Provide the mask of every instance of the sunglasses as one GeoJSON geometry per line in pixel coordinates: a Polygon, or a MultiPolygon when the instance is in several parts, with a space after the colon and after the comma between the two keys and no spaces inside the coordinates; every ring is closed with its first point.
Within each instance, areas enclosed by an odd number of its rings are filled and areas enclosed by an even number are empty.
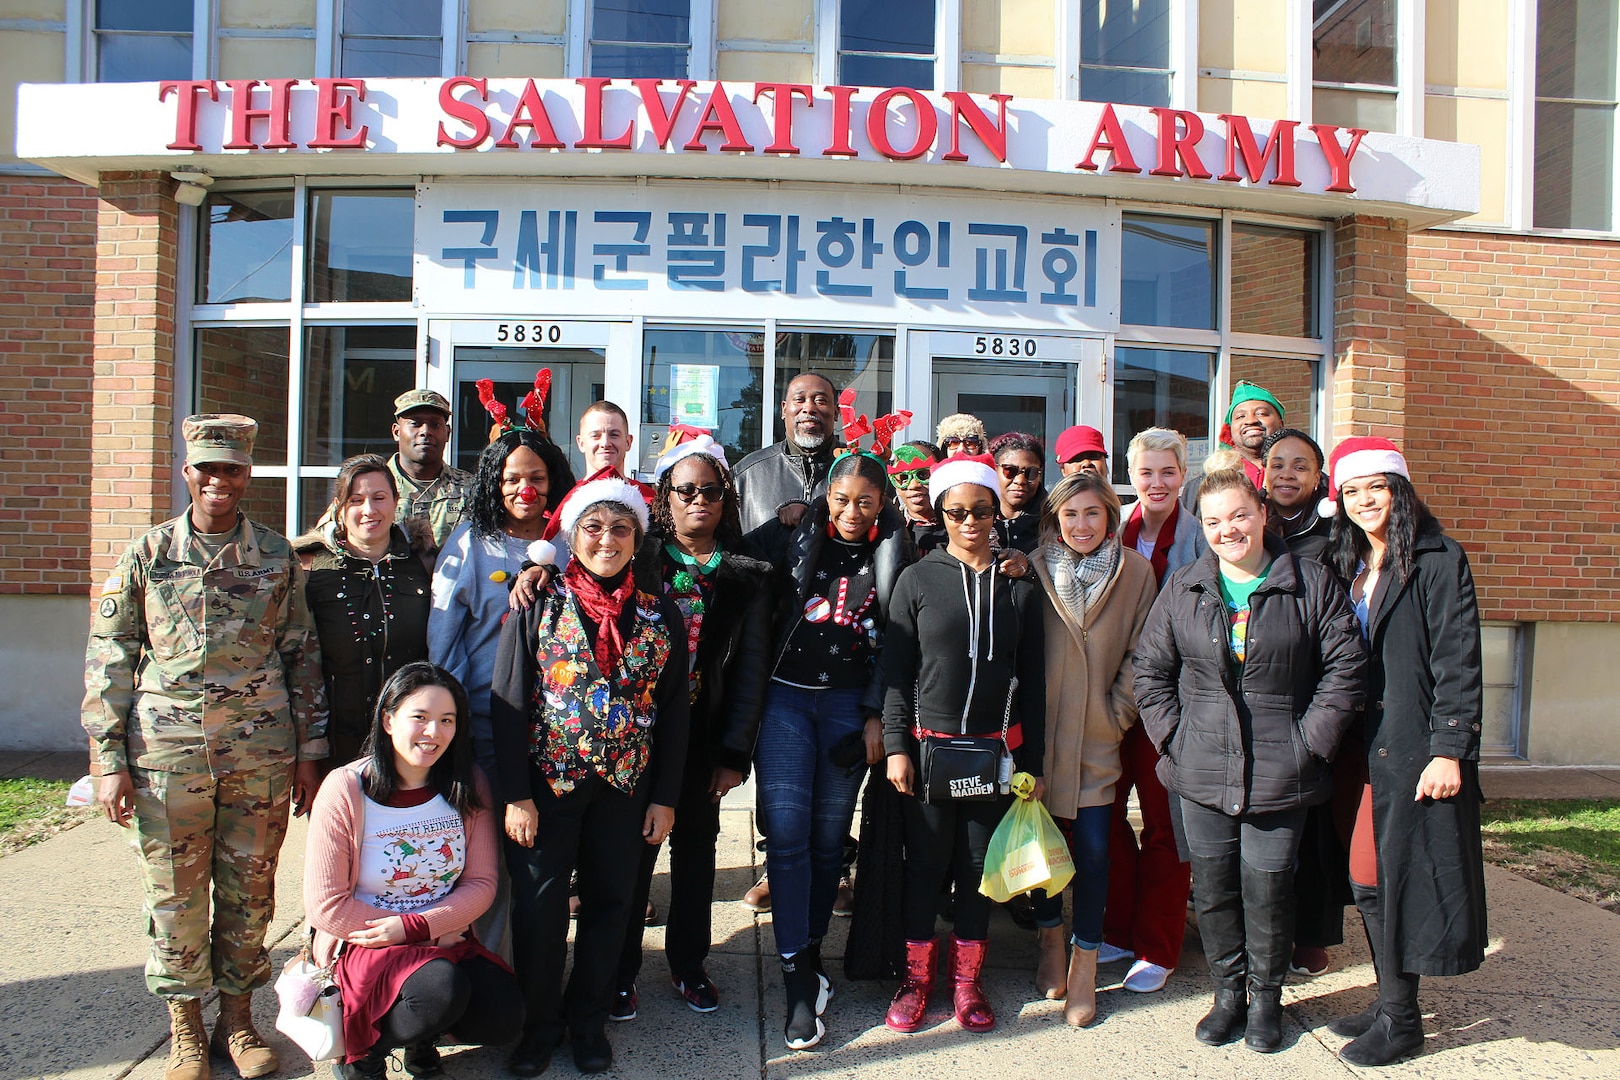
{"type": "Polygon", "coordinates": [[[1002,476],[1009,480],[1013,480],[1022,475],[1028,482],[1039,483],[1043,475],[1043,467],[1037,466],[1020,467],[1010,464],[1000,464],[998,468],[1002,476]]]}
{"type": "Polygon", "coordinates": [[[725,490],[723,484],[713,483],[700,486],[690,483],[686,483],[673,488],[673,493],[678,496],[683,503],[690,504],[701,497],[705,502],[716,503],[723,501],[725,490]]]}
{"type": "Polygon", "coordinates": [[[941,444],[942,448],[948,454],[959,447],[971,454],[983,453],[985,445],[983,439],[975,435],[970,435],[965,437],[959,437],[955,436],[946,438],[941,444]]]}
{"type": "Polygon", "coordinates": [[[923,467],[916,469],[893,474],[893,483],[898,487],[909,487],[915,484],[927,485],[931,478],[931,467],[923,467]]]}
{"type": "Polygon", "coordinates": [[[943,514],[953,522],[961,523],[971,516],[975,521],[983,521],[993,518],[995,514],[995,508],[989,505],[979,505],[969,508],[953,508],[942,510],[943,514]]]}
{"type": "Polygon", "coordinates": [[[625,522],[620,522],[609,525],[604,525],[598,522],[590,522],[579,526],[579,530],[594,540],[601,538],[605,532],[616,540],[623,540],[633,538],[635,531],[635,527],[625,522]]]}

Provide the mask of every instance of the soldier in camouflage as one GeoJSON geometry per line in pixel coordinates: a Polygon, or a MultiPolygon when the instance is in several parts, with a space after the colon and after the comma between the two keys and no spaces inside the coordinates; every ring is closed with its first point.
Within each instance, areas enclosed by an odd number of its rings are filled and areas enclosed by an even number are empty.
{"type": "Polygon", "coordinates": [[[413,516],[425,520],[431,529],[435,554],[440,549],[455,526],[463,520],[466,499],[473,486],[473,475],[445,464],[444,452],[450,433],[451,405],[440,393],[426,389],[413,389],[395,398],[395,420],[391,430],[399,451],[387,463],[396,480],[400,496],[395,518],[401,524],[413,516]]]}
{"type": "Polygon", "coordinates": [[[149,531],[126,550],[96,596],[88,641],[83,725],[91,739],[99,780],[98,801],[113,822],[132,826],[142,865],[151,949],[145,973],[148,989],[169,1003],[173,1039],[166,1080],[208,1080],[208,1048],[200,1000],[211,986],[220,990],[220,1012],[211,1048],[232,1058],[243,1078],[265,1076],[279,1065],[252,1025],[250,992],[271,978],[264,938],[272,913],[275,872],[291,802],[295,813],[307,813],[319,783],[319,763],[327,754],[327,714],[316,633],[305,602],[302,572],[286,538],[237,512],[250,478],[255,421],[239,415],[203,415],[184,420],[189,511],[149,531]]]}

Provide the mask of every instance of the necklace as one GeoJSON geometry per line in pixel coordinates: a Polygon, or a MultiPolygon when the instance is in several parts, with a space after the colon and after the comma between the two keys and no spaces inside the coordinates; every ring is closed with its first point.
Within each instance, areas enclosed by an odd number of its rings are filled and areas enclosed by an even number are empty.
{"type": "Polygon", "coordinates": [[[706,575],[711,572],[719,565],[722,553],[718,544],[711,553],[701,559],[684,551],[672,542],[666,542],[665,550],[674,561],[700,574],[706,575]]]}
{"type": "MultiPolygon", "coordinates": [[[[364,645],[380,637],[383,641],[383,649],[386,654],[387,623],[395,617],[389,607],[394,584],[392,574],[384,575],[380,561],[354,573],[352,580],[345,580],[336,597],[343,600],[356,641],[364,645]],[[372,612],[361,610],[362,602],[369,597],[367,578],[374,584],[381,609],[380,617],[374,620],[372,612]]],[[[365,663],[372,664],[374,659],[369,648],[365,663]]]]}

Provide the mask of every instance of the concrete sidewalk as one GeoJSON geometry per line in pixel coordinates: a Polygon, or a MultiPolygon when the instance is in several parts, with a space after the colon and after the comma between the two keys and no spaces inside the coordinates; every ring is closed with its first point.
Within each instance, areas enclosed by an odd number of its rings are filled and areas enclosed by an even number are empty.
{"type": "MultiPolygon", "coordinates": [[[[1208,1006],[1209,986],[1195,930],[1189,933],[1181,967],[1161,994],[1138,996],[1119,989],[1125,967],[1103,968],[1099,1023],[1072,1031],[1061,1020],[1061,1002],[1033,1001],[1034,938],[997,914],[987,985],[1002,1022],[987,1036],[962,1033],[937,1006],[938,1023],[916,1036],[898,1036],[881,1026],[891,984],[846,982],[839,977],[846,924],[836,919],[826,948],[838,992],[827,1012],[828,1037],[816,1051],[794,1053],[781,1045],[782,999],[768,916],[753,917],[734,901],[757,876],[750,788],[728,797],[723,816],[711,974],[722,994],[722,1008],[708,1017],[691,1013],[668,986],[657,927],[649,930],[639,1019],[611,1027],[619,1076],[710,1080],[861,1076],[1061,1077],[1082,1072],[1109,1077],[1342,1077],[1355,1072],[1333,1056],[1342,1042],[1324,1029],[1329,1018],[1363,1008],[1373,997],[1371,965],[1354,916],[1327,976],[1287,987],[1286,1049],[1266,1058],[1237,1046],[1212,1050],[1195,1044],[1191,1028],[1208,1006]]],[[[67,1076],[113,1080],[161,1080],[167,1051],[165,1013],[141,981],[146,948],[134,856],[118,829],[94,820],[0,861],[0,1077],[67,1076]]],[[[1423,995],[1430,1049],[1422,1058],[1378,1073],[1389,1077],[1620,1077],[1620,917],[1488,866],[1492,943],[1484,969],[1462,978],[1426,980],[1423,995]]],[[[276,969],[293,953],[300,921],[304,825],[296,822],[284,849],[272,937],[276,969]]],[[[456,1080],[503,1077],[504,1048],[447,1050],[448,1075],[456,1080]]],[[[261,1028],[283,1056],[282,1077],[329,1077],[326,1066],[313,1066],[273,1028],[274,995],[259,994],[261,1028]]],[[[564,1050],[547,1076],[577,1076],[564,1050]]],[[[668,894],[662,871],[653,889],[662,910],[668,894]]],[[[214,1062],[215,1075],[235,1080],[229,1063],[214,1062]]],[[[17,775],[14,761],[0,760],[0,775],[17,775]]],[[[1610,779],[1595,775],[1580,779],[1604,787],[1610,779]]]]}

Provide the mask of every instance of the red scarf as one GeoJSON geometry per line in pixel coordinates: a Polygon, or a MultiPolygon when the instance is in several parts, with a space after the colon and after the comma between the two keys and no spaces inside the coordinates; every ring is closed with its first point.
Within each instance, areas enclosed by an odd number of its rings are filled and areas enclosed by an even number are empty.
{"type": "MultiPolygon", "coordinates": [[[[1168,568],[1168,553],[1174,542],[1180,511],[1179,500],[1172,500],[1172,512],[1160,528],[1150,560],[1158,585],[1162,586],[1163,580],[1168,568]]],[[[1143,524],[1142,507],[1139,501],[1133,508],[1122,533],[1121,539],[1122,545],[1135,551],[1143,524]]]]}
{"type": "Polygon", "coordinates": [[[618,624],[625,605],[634,594],[633,575],[627,570],[617,587],[610,593],[604,591],[601,581],[589,572],[576,557],[563,572],[564,580],[574,595],[583,614],[597,625],[594,655],[599,669],[605,678],[612,679],[624,651],[624,639],[618,624]]]}

